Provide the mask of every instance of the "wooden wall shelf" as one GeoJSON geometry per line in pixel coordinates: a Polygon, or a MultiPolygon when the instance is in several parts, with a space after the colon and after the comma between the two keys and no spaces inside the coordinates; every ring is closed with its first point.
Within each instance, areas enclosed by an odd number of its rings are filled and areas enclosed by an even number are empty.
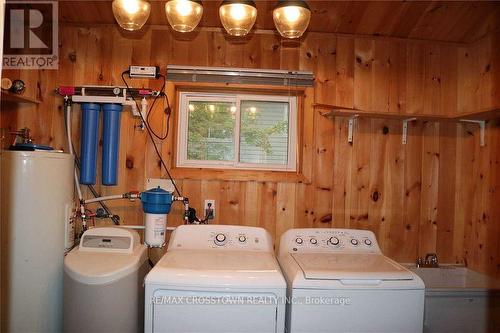
{"type": "Polygon", "coordinates": [[[392,119],[401,120],[403,128],[402,133],[402,144],[406,144],[408,137],[408,123],[414,121],[419,120],[436,121],[474,123],[479,125],[480,133],[480,146],[485,146],[485,135],[486,121],[490,119],[500,118],[500,108],[496,108],[463,114],[457,116],[435,115],[413,114],[385,113],[346,108],[325,104],[315,104],[314,107],[321,109],[325,109],[325,111],[320,113],[321,115],[331,119],[337,117],[350,117],[348,125],[348,142],[353,144],[354,120],[356,118],[371,118],[392,119]]]}
{"type": "Polygon", "coordinates": [[[404,120],[410,118],[415,118],[419,120],[438,121],[447,121],[456,122],[465,119],[486,120],[491,119],[500,118],[500,107],[486,110],[480,110],[455,116],[418,114],[406,114],[382,112],[370,111],[340,107],[339,106],[324,104],[315,104],[314,107],[320,109],[325,109],[320,114],[328,118],[341,117],[362,117],[371,118],[394,119],[404,120]]]}
{"type": "Polygon", "coordinates": [[[483,109],[472,112],[464,113],[455,118],[456,120],[463,119],[476,119],[487,120],[500,118],[500,106],[495,107],[487,109],[483,109]]]}
{"type": "Polygon", "coordinates": [[[0,99],[2,103],[6,102],[9,103],[21,103],[38,104],[41,102],[40,101],[34,98],[30,97],[24,95],[16,94],[6,91],[1,91],[0,99]]]}

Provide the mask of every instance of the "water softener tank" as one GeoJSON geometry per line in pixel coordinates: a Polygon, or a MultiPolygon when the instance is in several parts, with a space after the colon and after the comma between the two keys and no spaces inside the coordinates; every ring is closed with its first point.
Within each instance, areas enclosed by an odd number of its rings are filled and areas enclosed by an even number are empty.
{"type": "Polygon", "coordinates": [[[144,297],[144,289],[143,285],[145,276],[149,270],[149,266],[146,246],[140,243],[140,238],[137,232],[118,227],[90,228],[83,235],[78,247],[73,249],[64,259],[64,301],[63,332],[81,333],[98,332],[134,333],[143,331],[144,297]]]}
{"type": "Polygon", "coordinates": [[[123,106],[119,104],[103,104],[102,108],[103,110],[103,140],[102,163],[102,184],[107,186],[112,185],[117,185],[118,163],[119,153],[120,121],[121,113],[123,106]]]}
{"type": "Polygon", "coordinates": [[[80,162],[81,166],[80,171],[80,183],[88,185],[96,183],[96,169],[99,127],[99,123],[100,105],[96,103],[82,103],[81,106],[82,117],[81,134],[81,151],[80,162]]]}
{"type": "Polygon", "coordinates": [[[68,154],[55,152],[25,151],[0,151],[1,169],[1,191],[0,206],[1,216],[1,279],[2,283],[1,294],[1,332],[62,332],[63,273],[63,264],[65,249],[65,225],[71,221],[73,205],[73,175],[74,165],[73,158],[68,154]]]}

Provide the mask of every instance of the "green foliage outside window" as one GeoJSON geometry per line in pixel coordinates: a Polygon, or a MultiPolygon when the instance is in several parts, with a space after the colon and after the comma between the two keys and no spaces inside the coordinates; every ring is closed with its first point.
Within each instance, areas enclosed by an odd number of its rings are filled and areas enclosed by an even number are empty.
{"type": "Polygon", "coordinates": [[[231,112],[231,107],[235,107],[233,103],[227,102],[190,102],[188,130],[188,159],[195,160],[230,160],[234,159],[234,137],[235,117],[231,112]]]}
{"type": "MultiPolygon", "coordinates": [[[[234,160],[235,156],[234,148],[236,116],[236,103],[229,102],[191,101],[189,105],[188,136],[187,156],[189,160],[200,160],[229,161],[234,160]]],[[[242,106],[240,129],[240,140],[248,146],[253,147],[264,155],[272,155],[275,149],[272,142],[283,142],[286,149],[288,134],[288,103],[279,103],[281,108],[273,119],[277,116],[279,120],[270,122],[266,119],[272,111],[266,110],[264,106],[274,102],[254,102],[254,106],[261,103],[262,108],[253,108],[252,112],[242,106]]],[[[287,164],[285,152],[284,159],[280,164],[287,164]]],[[[248,105],[252,101],[243,101],[248,105]]]]}

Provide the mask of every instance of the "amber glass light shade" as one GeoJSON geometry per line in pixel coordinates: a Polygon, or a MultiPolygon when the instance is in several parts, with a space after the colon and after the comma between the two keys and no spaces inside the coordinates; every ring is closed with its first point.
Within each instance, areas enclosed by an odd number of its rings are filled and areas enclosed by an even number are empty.
{"type": "Polygon", "coordinates": [[[273,12],[273,19],[276,27],[281,36],[292,39],[301,37],[305,31],[306,31],[310,21],[311,12],[306,2],[304,1],[284,0],[286,1],[280,1],[273,12]]]}
{"type": "Polygon", "coordinates": [[[117,22],[122,28],[126,30],[133,31],[141,29],[148,19],[151,11],[151,6],[149,2],[144,0],[114,0],[112,4],[112,10],[115,18],[117,22]]]}
{"type": "Polygon", "coordinates": [[[203,12],[203,7],[201,1],[183,0],[169,0],[165,5],[165,10],[168,22],[175,31],[182,32],[190,32],[194,30],[197,26],[202,18],[203,12]]]}
{"type": "Polygon", "coordinates": [[[223,1],[223,2],[219,9],[219,14],[221,22],[227,33],[233,36],[244,36],[251,30],[256,20],[257,14],[257,9],[253,1],[223,1]]]}

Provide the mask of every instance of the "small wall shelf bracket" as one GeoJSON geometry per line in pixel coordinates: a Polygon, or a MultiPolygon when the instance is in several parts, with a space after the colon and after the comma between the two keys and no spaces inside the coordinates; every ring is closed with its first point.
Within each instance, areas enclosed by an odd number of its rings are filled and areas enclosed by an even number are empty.
{"type": "Polygon", "coordinates": [[[478,124],[480,129],[480,146],[483,147],[485,146],[485,133],[486,121],[484,120],[474,120],[464,119],[460,119],[460,122],[462,122],[478,124]]]}
{"type": "Polygon", "coordinates": [[[354,123],[355,119],[359,116],[356,114],[349,118],[348,125],[348,143],[351,144],[353,143],[353,139],[354,123]]]}
{"type": "Polygon", "coordinates": [[[417,120],[417,118],[407,118],[409,119],[405,119],[401,122],[403,123],[402,132],[402,144],[405,145],[407,144],[408,128],[408,123],[417,120]]]}

